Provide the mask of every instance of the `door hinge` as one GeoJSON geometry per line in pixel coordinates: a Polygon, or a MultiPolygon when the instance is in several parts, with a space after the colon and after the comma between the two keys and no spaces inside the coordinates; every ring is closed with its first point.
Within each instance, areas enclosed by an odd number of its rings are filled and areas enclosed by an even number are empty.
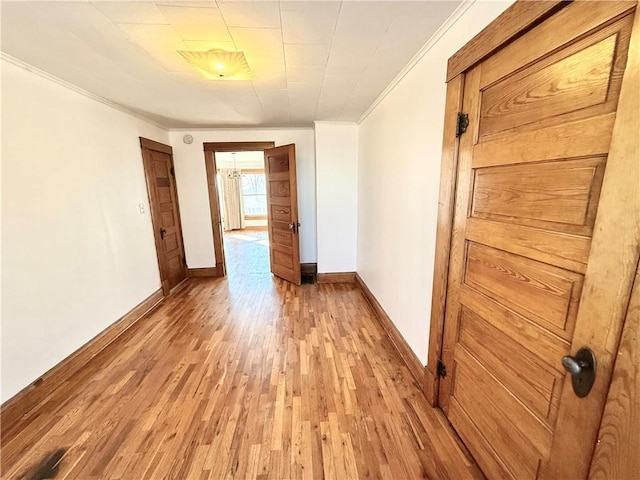
{"type": "Polygon", "coordinates": [[[466,132],[469,124],[469,119],[468,114],[463,113],[459,112],[457,116],[456,137],[459,137],[466,132]]]}
{"type": "Polygon", "coordinates": [[[447,373],[446,365],[439,359],[437,362],[437,375],[440,377],[446,377],[447,373]]]}
{"type": "Polygon", "coordinates": [[[175,170],[173,166],[170,168],[170,172],[173,177],[175,177],[175,170]]]}

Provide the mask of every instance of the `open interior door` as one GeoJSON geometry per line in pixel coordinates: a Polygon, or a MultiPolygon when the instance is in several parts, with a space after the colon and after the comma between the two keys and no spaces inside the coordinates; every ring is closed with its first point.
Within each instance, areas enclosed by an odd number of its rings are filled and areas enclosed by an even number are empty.
{"type": "Polygon", "coordinates": [[[265,162],[266,186],[268,209],[269,243],[271,273],[297,285],[301,283],[299,244],[299,230],[295,154],[295,145],[291,144],[264,150],[265,162]]]}

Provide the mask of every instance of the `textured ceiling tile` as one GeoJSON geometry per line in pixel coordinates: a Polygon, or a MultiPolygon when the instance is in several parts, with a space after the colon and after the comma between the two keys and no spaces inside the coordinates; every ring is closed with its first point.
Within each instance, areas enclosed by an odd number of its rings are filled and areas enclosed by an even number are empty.
{"type": "Polygon", "coordinates": [[[207,51],[213,49],[219,49],[229,51],[235,51],[236,49],[234,42],[225,42],[193,40],[184,40],[183,42],[186,46],[187,50],[196,51],[207,51]]]}
{"type": "Polygon", "coordinates": [[[208,40],[228,42],[231,41],[229,33],[220,11],[216,8],[201,8],[174,6],[160,6],[159,8],[163,14],[178,33],[183,40],[208,40]]]}
{"type": "Polygon", "coordinates": [[[92,5],[113,22],[118,23],[156,24],[168,24],[168,21],[154,3],[149,1],[131,2],[93,1],[92,5]]]}
{"type": "Polygon", "coordinates": [[[2,51],[91,92],[139,112],[170,127],[189,126],[256,126],[309,125],[315,120],[357,120],[459,4],[455,1],[281,1],[220,1],[220,10],[214,0],[180,2],[165,0],[115,3],[96,0],[90,2],[2,1],[2,51]],[[244,50],[249,64],[257,77],[250,82],[211,81],[201,78],[176,51],[184,49],[203,51],[213,49],[244,50]],[[281,10],[283,25],[278,24],[277,7],[281,10]]]}
{"type": "Polygon", "coordinates": [[[285,75],[285,68],[284,57],[281,55],[256,55],[246,54],[247,63],[256,76],[256,80],[260,80],[261,77],[267,75],[285,75]]]}
{"type": "MultiPolygon", "coordinates": [[[[160,6],[178,6],[182,7],[205,8],[217,8],[216,0],[195,0],[191,1],[185,0],[153,0],[155,5],[160,6]]],[[[138,1],[136,0],[130,0],[133,1],[138,1]]]]}
{"type": "Polygon", "coordinates": [[[341,7],[342,2],[338,0],[313,0],[309,1],[287,0],[280,0],[280,9],[283,13],[285,11],[304,12],[311,15],[336,17],[341,7]]]}
{"type": "Polygon", "coordinates": [[[219,1],[218,5],[227,25],[231,27],[248,27],[271,28],[280,28],[280,11],[278,2],[270,1],[219,1]]]}
{"type": "Polygon", "coordinates": [[[325,72],[325,67],[293,67],[287,66],[287,80],[293,83],[321,84],[323,80],[325,72]]]}
{"type": "Polygon", "coordinates": [[[233,40],[238,50],[243,51],[246,56],[283,56],[282,34],[280,29],[264,28],[247,28],[233,27],[228,30],[230,30],[233,40]]]}
{"type": "Polygon", "coordinates": [[[281,11],[282,22],[283,38],[285,44],[330,44],[336,21],[335,15],[317,15],[308,12],[292,11],[281,11]]]}
{"type": "Polygon", "coordinates": [[[330,44],[284,44],[285,56],[287,66],[296,66],[300,67],[315,66],[326,66],[329,54],[330,44]]]}
{"type": "Polygon", "coordinates": [[[287,77],[283,74],[262,74],[255,79],[251,81],[254,86],[257,92],[263,91],[267,91],[282,90],[286,91],[287,87],[287,77]]]}
{"type": "Polygon", "coordinates": [[[187,49],[179,35],[175,32],[171,26],[165,25],[149,25],[123,24],[119,26],[129,37],[133,41],[145,51],[164,68],[167,72],[191,72],[192,68],[177,51],[187,49]]]}

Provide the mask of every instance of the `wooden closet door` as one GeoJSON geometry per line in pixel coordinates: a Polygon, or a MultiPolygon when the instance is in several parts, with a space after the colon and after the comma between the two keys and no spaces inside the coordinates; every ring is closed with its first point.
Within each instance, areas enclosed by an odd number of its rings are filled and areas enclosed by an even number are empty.
{"type": "Polygon", "coordinates": [[[566,7],[465,74],[463,108],[471,123],[461,138],[442,359],[449,373],[440,383],[440,405],[488,477],[517,479],[552,478],[572,479],[586,477],[607,389],[613,349],[607,330],[626,309],[638,248],[619,241],[633,227],[623,219],[628,202],[637,197],[638,161],[619,155],[609,162],[609,151],[634,19],[633,4],[610,2],[577,2],[566,7]],[[584,345],[592,349],[598,358],[596,382],[588,397],[580,398],[573,391],[571,377],[563,368],[562,357],[573,355],[584,345]]]}

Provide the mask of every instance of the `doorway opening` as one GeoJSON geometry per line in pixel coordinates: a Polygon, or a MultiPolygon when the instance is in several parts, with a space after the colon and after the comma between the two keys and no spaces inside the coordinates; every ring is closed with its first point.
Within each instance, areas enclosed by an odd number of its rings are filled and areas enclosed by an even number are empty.
{"type": "Polygon", "coordinates": [[[223,247],[227,275],[246,274],[270,274],[267,198],[263,151],[239,151],[237,152],[218,152],[214,153],[217,172],[217,185],[220,201],[220,214],[222,225],[223,247]]]}
{"type": "MultiPolygon", "coordinates": [[[[301,285],[300,243],[299,234],[300,225],[298,213],[296,159],[295,144],[291,144],[275,147],[274,142],[205,142],[203,145],[208,186],[213,237],[216,276],[227,276],[225,253],[224,230],[233,230],[234,221],[238,230],[242,230],[242,222],[261,222],[257,227],[264,226],[264,220],[259,212],[262,192],[259,176],[251,177],[251,168],[247,168],[246,176],[247,188],[247,203],[259,209],[245,216],[243,208],[236,208],[227,213],[227,228],[223,224],[222,205],[225,200],[221,193],[223,187],[221,179],[230,180],[235,176],[236,188],[235,198],[226,199],[227,204],[244,201],[242,193],[242,172],[229,176],[218,173],[217,158],[224,159],[223,153],[236,153],[236,158],[239,152],[260,152],[263,158],[264,180],[267,212],[268,250],[269,269],[272,274],[297,285],[301,285]],[[243,217],[233,219],[234,215],[243,217]]],[[[257,236],[254,246],[265,246],[266,240],[257,236]]],[[[234,167],[232,155],[231,161],[232,171],[238,171],[238,157],[234,167]]],[[[231,246],[231,235],[227,243],[231,246]]]]}

